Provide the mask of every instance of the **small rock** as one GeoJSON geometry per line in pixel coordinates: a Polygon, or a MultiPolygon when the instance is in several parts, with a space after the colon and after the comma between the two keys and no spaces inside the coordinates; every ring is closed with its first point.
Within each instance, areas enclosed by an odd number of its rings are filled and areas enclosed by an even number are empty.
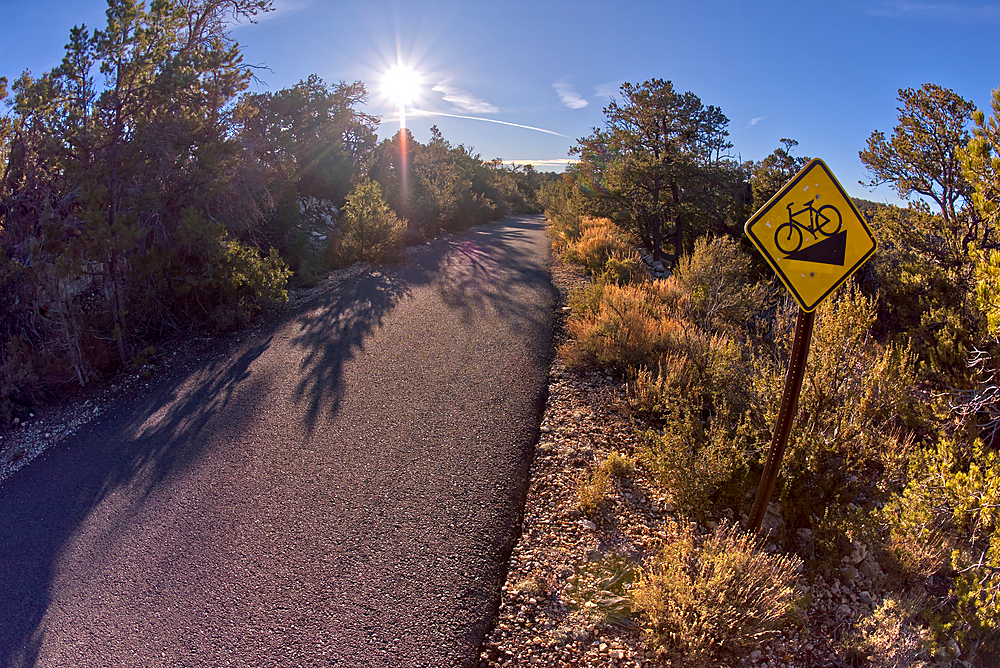
{"type": "Polygon", "coordinates": [[[855,583],[859,575],[858,569],[851,565],[846,565],[841,569],[841,573],[843,580],[846,585],[851,585],[855,583]]]}
{"type": "Polygon", "coordinates": [[[848,618],[852,616],[852,611],[850,606],[846,604],[843,604],[838,607],[837,612],[838,617],[842,619],[848,618]]]}
{"type": "Polygon", "coordinates": [[[577,522],[585,528],[592,531],[596,531],[597,527],[594,523],[586,519],[582,519],[577,522]]]}
{"type": "Polygon", "coordinates": [[[937,658],[942,661],[952,661],[960,656],[961,650],[958,644],[954,639],[950,639],[946,644],[939,649],[936,653],[937,658]]]}
{"type": "Polygon", "coordinates": [[[858,565],[858,569],[862,575],[870,580],[875,580],[883,574],[878,562],[869,555],[858,565]]]}
{"type": "Polygon", "coordinates": [[[861,591],[859,595],[860,600],[867,605],[870,605],[872,602],[872,598],[871,594],[867,591],[861,591]]]}
{"type": "Polygon", "coordinates": [[[753,663],[756,663],[761,660],[762,654],[760,650],[755,650],[750,654],[750,658],[753,663]]]}
{"type": "Polygon", "coordinates": [[[672,513],[676,510],[675,509],[673,505],[669,503],[665,503],[662,505],[663,511],[664,512],[668,513],[672,513]]]}

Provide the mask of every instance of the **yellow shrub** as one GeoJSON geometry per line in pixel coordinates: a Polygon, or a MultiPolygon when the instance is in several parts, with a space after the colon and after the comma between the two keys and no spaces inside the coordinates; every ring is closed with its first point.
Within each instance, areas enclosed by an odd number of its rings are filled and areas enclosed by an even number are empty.
{"type": "Polygon", "coordinates": [[[560,243],[565,249],[563,257],[566,261],[582,265],[592,275],[597,276],[607,273],[609,263],[616,278],[613,282],[620,283],[642,275],[642,269],[637,250],[637,242],[633,236],[606,218],[590,218],[586,217],[581,220],[579,231],[580,236],[576,239],[560,238],[560,243]]]}
{"type": "Polygon", "coordinates": [[[732,658],[743,654],[765,634],[775,629],[793,606],[794,588],[801,563],[796,557],[769,555],[762,551],[758,540],[727,524],[702,542],[694,534],[689,525],[682,525],[675,534],[664,541],[662,551],[642,574],[631,594],[635,606],[643,612],[646,637],[654,645],[691,667],[714,666],[723,657],[732,658]]]}

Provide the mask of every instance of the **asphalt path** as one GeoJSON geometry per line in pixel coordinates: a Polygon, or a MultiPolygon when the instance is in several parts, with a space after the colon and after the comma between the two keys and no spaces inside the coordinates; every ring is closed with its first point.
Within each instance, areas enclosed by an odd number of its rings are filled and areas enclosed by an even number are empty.
{"type": "Polygon", "coordinates": [[[109,411],[0,485],[0,666],[471,666],[494,611],[521,513],[529,463],[545,398],[555,295],[548,271],[548,246],[541,216],[512,218],[419,249],[409,261],[350,279],[261,333],[249,337],[195,369],[176,374],[109,411]]]}

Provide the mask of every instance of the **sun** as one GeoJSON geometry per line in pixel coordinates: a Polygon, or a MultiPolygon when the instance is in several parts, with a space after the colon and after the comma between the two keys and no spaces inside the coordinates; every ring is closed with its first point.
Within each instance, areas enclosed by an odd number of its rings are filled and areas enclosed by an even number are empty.
{"type": "Polygon", "coordinates": [[[418,97],[422,81],[420,75],[411,68],[397,65],[388,70],[382,78],[382,90],[385,97],[401,108],[412,102],[418,97]]]}

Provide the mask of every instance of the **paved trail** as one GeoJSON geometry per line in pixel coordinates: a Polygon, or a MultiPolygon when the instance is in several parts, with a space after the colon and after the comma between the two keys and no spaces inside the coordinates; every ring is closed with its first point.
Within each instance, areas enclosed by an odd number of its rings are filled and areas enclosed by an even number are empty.
{"type": "Polygon", "coordinates": [[[0,484],[0,666],[470,666],[498,596],[544,400],[554,301],[547,268],[548,244],[540,217],[513,218],[422,249],[407,263],[347,281],[268,331],[248,339],[201,369],[164,381],[147,396],[136,396],[0,484]]]}

